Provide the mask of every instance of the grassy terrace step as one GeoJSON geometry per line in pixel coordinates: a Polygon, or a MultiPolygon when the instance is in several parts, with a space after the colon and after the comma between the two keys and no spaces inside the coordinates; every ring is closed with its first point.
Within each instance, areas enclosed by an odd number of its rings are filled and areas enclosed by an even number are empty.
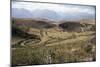
{"type": "Polygon", "coordinates": [[[28,45],[33,44],[37,42],[39,42],[39,40],[35,39],[25,39],[20,41],[14,45],[11,46],[15,48],[16,46],[16,48],[20,47],[24,47],[28,45]]]}
{"type": "Polygon", "coordinates": [[[78,37],[73,39],[74,38],[70,39],[64,39],[56,41],[57,42],[47,44],[46,46],[49,46],[61,44],[63,45],[64,44],[76,42],[83,40],[87,40],[88,37],[86,36],[80,36],[82,37],[78,37]]]}

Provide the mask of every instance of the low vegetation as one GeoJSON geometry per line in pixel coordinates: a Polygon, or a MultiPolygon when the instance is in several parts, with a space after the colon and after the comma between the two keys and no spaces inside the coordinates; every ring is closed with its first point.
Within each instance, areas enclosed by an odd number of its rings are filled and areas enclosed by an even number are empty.
{"type": "MultiPolygon", "coordinates": [[[[15,23],[14,25],[13,23],[13,26],[19,30],[15,31],[18,32],[23,32],[19,34],[17,32],[16,34],[18,35],[13,35],[14,31],[16,30],[13,31],[13,29],[12,29],[13,33],[12,34],[12,64],[13,66],[18,65],[32,65],[45,64],[49,64],[64,63],[81,62],[90,61],[94,61],[96,60],[95,51],[96,46],[95,39],[95,31],[90,29],[91,30],[81,31],[75,31],[76,30],[70,29],[73,30],[73,31],[68,31],[66,27],[66,29],[64,29],[60,27],[57,27],[55,24],[55,27],[47,28],[41,27],[41,30],[40,28],[36,28],[29,26],[31,25],[27,26],[23,27],[23,25],[21,28],[17,26],[17,28],[15,23]],[[38,34],[35,33],[37,32],[38,34]]],[[[13,21],[14,23],[16,22],[14,21],[13,21]]],[[[93,26],[95,26],[94,23],[93,26]]],[[[79,28],[81,27],[76,27],[79,28]]],[[[68,28],[69,29],[71,28],[68,28]]]]}

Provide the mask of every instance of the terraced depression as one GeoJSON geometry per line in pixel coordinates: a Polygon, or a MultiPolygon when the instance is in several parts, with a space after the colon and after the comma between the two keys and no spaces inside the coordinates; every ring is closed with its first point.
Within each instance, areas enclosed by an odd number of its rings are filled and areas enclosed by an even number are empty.
{"type": "MultiPolygon", "coordinates": [[[[58,63],[72,62],[89,61],[94,61],[95,59],[95,50],[96,46],[95,41],[95,23],[93,24],[86,23],[72,22],[71,23],[76,23],[76,27],[75,25],[68,28],[66,28],[60,27],[60,24],[52,24],[54,26],[50,26],[51,24],[46,23],[47,21],[42,21],[42,23],[44,22],[49,26],[49,29],[46,25],[46,27],[40,24],[39,20],[37,21],[31,20],[19,19],[15,19],[11,22],[13,22],[12,27],[12,57],[13,55],[12,60],[13,58],[12,63],[14,65],[19,65],[36,64],[41,64],[58,63]],[[38,25],[38,21],[39,23],[40,25],[36,26],[38,27],[31,26],[32,24],[35,25],[36,21],[38,25]],[[20,27],[19,26],[23,24],[25,25],[20,27]],[[17,27],[17,24],[21,24],[19,25],[17,27]],[[25,22],[28,21],[30,22],[25,22]],[[69,30],[70,29],[72,30],[69,30]]],[[[68,23],[70,24],[70,22],[64,22],[68,24],[68,23]]]]}
{"type": "Polygon", "coordinates": [[[95,15],[96,10],[94,9],[97,7],[90,5],[84,5],[60,4],[33,2],[19,1],[14,1],[16,0],[12,1],[12,4],[11,9],[12,7],[11,13],[12,17],[11,18],[11,41],[12,57],[11,64],[12,62],[12,66],[19,66],[34,65],[53,64],[66,63],[85,62],[89,62],[96,61],[96,19],[95,15]]]}

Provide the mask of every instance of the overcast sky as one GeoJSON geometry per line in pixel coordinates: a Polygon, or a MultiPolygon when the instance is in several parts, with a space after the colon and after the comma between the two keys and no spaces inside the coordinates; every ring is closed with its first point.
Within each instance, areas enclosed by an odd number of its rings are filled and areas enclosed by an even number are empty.
{"type": "Polygon", "coordinates": [[[65,20],[72,19],[70,20],[77,19],[95,19],[95,7],[93,6],[87,6],[77,5],[73,5],[65,4],[67,5],[63,4],[56,4],[44,3],[40,3],[26,2],[17,2],[13,1],[12,4],[12,15],[13,17],[22,18],[43,18],[55,20],[61,20],[65,19],[63,20],[67,19],[65,20]]]}

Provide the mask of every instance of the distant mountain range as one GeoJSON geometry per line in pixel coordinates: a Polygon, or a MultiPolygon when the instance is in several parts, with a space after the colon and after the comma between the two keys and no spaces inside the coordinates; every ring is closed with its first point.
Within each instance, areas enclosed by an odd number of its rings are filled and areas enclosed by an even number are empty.
{"type": "Polygon", "coordinates": [[[73,13],[75,14],[67,13],[60,13],[59,11],[59,13],[52,10],[46,9],[37,9],[33,11],[28,10],[23,8],[12,8],[12,17],[21,18],[31,18],[36,19],[40,18],[43,19],[47,19],[56,21],[63,20],[75,20],[88,19],[95,19],[95,16],[90,14],[84,13],[73,13]]]}

